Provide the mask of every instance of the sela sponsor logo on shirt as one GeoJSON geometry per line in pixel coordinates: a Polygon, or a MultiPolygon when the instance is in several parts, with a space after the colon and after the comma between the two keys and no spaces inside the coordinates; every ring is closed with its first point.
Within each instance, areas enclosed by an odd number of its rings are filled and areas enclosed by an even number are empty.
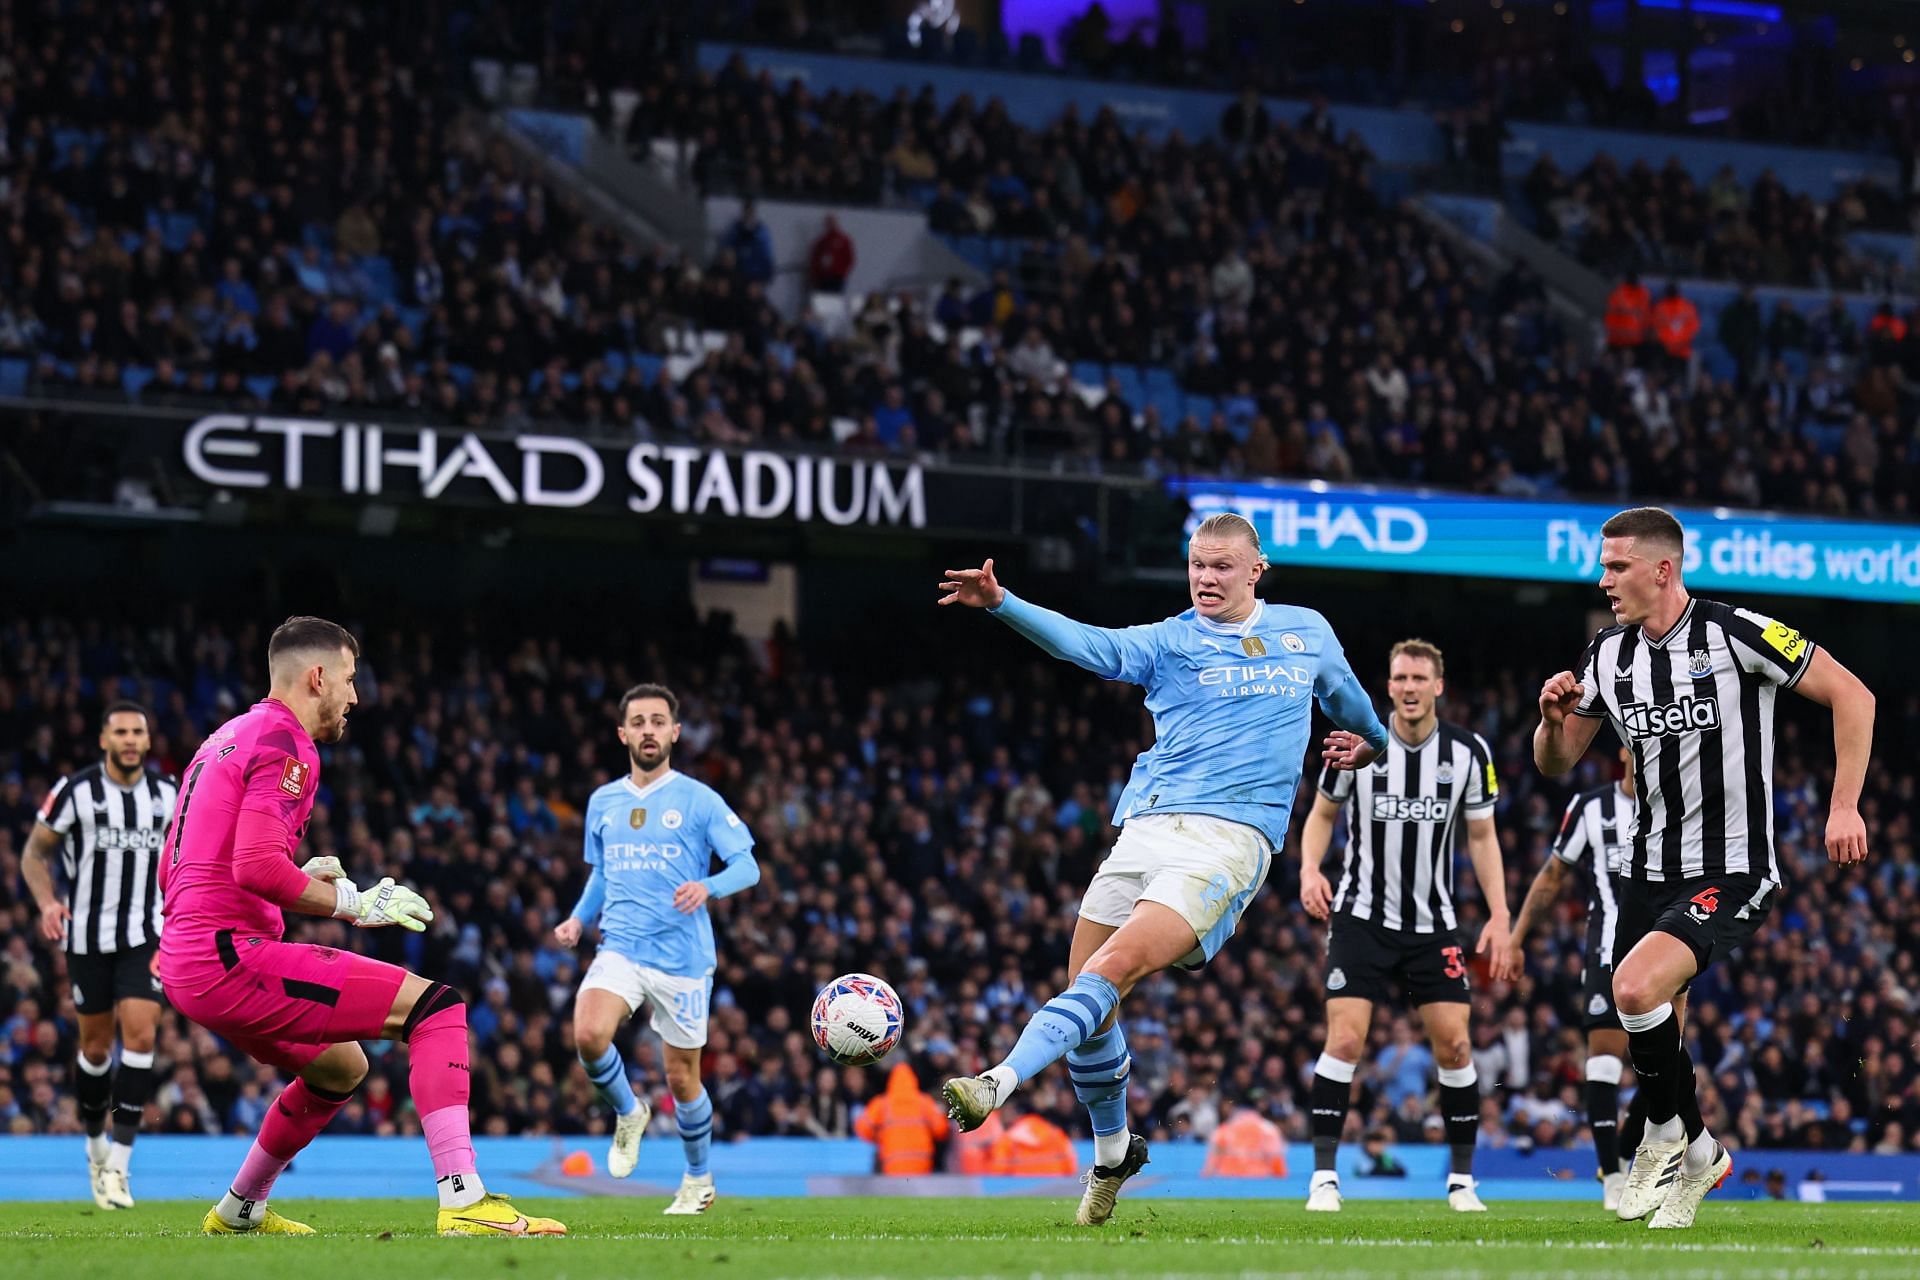
{"type": "Polygon", "coordinates": [[[1376,795],[1371,799],[1372,819],[1379,821],[1445,822],[1451,810],[1451,800],[1440,797],[1408,797],[1392,795],[1376,795]]]}
{"type": "Polygon", "coordinates": [[[151,828],[137,828],[109,827],[95,829],[95,846],[97,850],[112,850],[135,851],[142,850],[157,851],[164,845],[164,831],[151,828]]]}
{"type": "Polygon", "coordinates": [[[1308,667],[1277,661],[1226,664],[1201,668],[1197,675],[1201,687],[1216,690],[1219,697],[1241,697],[1265,694],[1294,698],[1300,697],[1311,688],[1312,674],[1308,667]]]}
{"type": "Polygon", "coordinates": [[[1641,739],[1678,735],[1721,727],[1721,721],[1717,698],[1710,696],[1684,696],[1669,704],[1629,703],[1621,707],[1621,718],[1630,738],[1641,739]]]}

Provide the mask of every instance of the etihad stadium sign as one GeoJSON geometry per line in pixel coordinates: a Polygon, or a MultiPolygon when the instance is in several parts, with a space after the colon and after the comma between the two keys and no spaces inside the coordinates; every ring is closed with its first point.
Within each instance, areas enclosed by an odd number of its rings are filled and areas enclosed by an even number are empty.
{"type": "Polygon", "coordinates": [[[919,463],[645,442],[619,447],[551,433],[495,436],[448,429],[221,413],[200,418],[185,429],[181,459],[194,478],[217,489],[354,496],[395,502],[424,501],[557,509],[614,508],[637,514],[923,529],[929,527],[929,474],[919,463]]]}

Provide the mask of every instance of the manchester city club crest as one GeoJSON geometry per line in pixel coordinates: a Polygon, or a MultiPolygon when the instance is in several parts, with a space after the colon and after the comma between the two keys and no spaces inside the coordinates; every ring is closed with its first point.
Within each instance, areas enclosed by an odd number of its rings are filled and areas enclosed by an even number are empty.
{"type": "Polygon", "coordinates": [[[1436,771],[1436,781],[1443,786],[1450,786],[1454,780],[1454,770],[1450,761],[1439,765],[1436,771]]]}
{"type": "Polygon", "coordinates": [[[1344,989],[1347,980],[1342,968],[1336,967],[1329,972],[1326,983],[1327,989],[1334,991],[1344,989]]]}
{"type": "Polygon", "coordinates": [[[647,818],[647,808],[635,808],[630,811],[630,828],[637,829],[643,827],[647,818]]]}
{"type": "Polygon", "coordinates": [[[1689,663],[1688,668],[1690,676],[1697,679],[1712,674],[1712,657],[1709,650],[1703,648],[1689,650],[1689,663]]]}
{"type": "Polygon", "coordinates": [[[670,809],[662,816],[662,825],[669,830],[677,830],[682,824],[682,814],[678,810],[670,809]]]}
{"type": "Polygon", "coordinates": [[[1304,651],[1306,647],[1305,641],[1295,633],[1287,632],[1280,637],[1283,648],[1292,653],[1299,653],[1304,651]]]}

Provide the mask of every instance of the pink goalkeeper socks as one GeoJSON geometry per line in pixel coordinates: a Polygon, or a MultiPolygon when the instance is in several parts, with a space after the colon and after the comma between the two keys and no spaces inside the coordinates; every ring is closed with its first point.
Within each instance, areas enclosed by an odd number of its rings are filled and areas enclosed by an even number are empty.
{"type": "Polygon", "coordinates": [[[453,1004],[422,1019],[408,1037],[411,1094],[421,1121],[437,1179],[476,1171],[468,1107],[471,1090],[468,1037],[465,1004],[453,1004]]]}
{"type": "Polygon", "coordinates": [[[243,1200],[261,1201],[267,1199],[275,1180],[297,1154],[319,1134],[351,1096],[317,1089],[296,1078],[282,1093],[270,1109],[253,1144],[232,1185],[233,1192],[243,1200]]]}

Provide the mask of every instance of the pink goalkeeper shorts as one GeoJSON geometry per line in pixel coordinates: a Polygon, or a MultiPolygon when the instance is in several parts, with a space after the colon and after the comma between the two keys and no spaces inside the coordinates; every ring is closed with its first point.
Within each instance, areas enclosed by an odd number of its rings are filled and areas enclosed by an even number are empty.
{"type": "Polygon", "coordinates": [[[169,1001],[191,1020],[233,1044],[254,1059],[296,1074],[334,1044],[382,1038],[388,1016],[408,971],[393,965],[329,947],[233,936],[228,930],[215,934],[213,954],[190,959],[162,953],[161,976],[169,1001]]]}

